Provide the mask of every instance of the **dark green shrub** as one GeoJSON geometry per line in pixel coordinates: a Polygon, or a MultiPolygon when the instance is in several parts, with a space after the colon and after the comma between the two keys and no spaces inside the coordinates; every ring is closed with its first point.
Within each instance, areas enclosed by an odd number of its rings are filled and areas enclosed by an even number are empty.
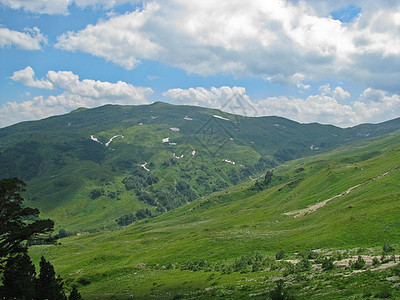
{"type": "Polygon", "coordinates": [[[77,282],[78,283],[81,285],[86,286],[90,284],[91,284],[91,280],[87,278],[83,277],[82,277],[78,279],[77,282]]]}
{"type": "Polygon", "coordinates": [[[75,285],[74,284],[71,292],[68,298],[68,300],[82,300],[82,296],[81,295],[77,289],[77,286],[75,285]]]}
{"type": "Polygon", "coordinates": [[[375,266],[379,266],[381,264],[379,259],[376,257],[374,257],[372,261],[372,265],[375,266]]]}
{"type": "Polygon", "coordinates": [[[284,276],[288,276],[289,275],[294,274],[298,271],[296,267],[297,266],[290,262],[285,262],[285,267],[284,276]]]}
{"type": "Polygon", "coordinates": [[[152,214],[150,210],[146,208],[147,209],[140,209],[137,211],[136,212],[136,218],[139,220],[144,219],[148,217],[150,218],[152,215],[152,214]]]}
{"type": "Polygon", "coordinates": [[[60,229],[58,235],[58,237],[59,239],[67,237],[72,235],[72,233],[68,232],[64,229],[60,229]]]}
{"type": "Polygon", "coordinates": [[[276,281],[276,287],[272,290],[269,293],[270,298],[273,300],[290,300],[295,298],[291,295],[289,293],[285,288],[284,290],[284,282],[281,278],[280,280],[276,281]]]}
{"type": "Polygon", "coordinates": [[[138,199],[138,200],[146,203],[152,206],[157,206],[157,202],[153,195],[149,193],[146,191],[142,192],[139,192],[138,199]]]}
{"type": "Polygon", "coordinates": [[[94,200],[102,196],[103,194],[104,196],[104,189],[97,188],[92,190],[91,189],[90,195],[89,195],[92,200],[94,200]]]}
{"type": "Polygon", "coordinates": [[[113,191],[109,191],[107,195],[110,199],[115,199],[117,197],[117,193],[113,191]]]}
{"type": "Polygon", "coordinates": [[[400,276],[400,263],[396,265],[393,269],[393,271],[395,275],[400,276]]]}
{"type": "Polygon", "coordinates": [[[296,266],[297,270],[301,272],[307,271],[311,269],[311,263],[308,258],[305,257],[300,260],[300,261],[296,266]]]}
{"type": "Polygon", "coordinates": [[[194,261],[187,262],[183,264],[182,264],[180,269],[182,270],[186,270],[197,271],[204,270],[210,268],[211,264],[204,260],[196,260],[194,261]]]}
{"type": "Polygon", "coordinates": [[[116,220],[117,224],[121,226],[126,226],[136,221],[136,217],[131,213],[127,213],[129,214],[126,214],[117,219],[116,220]]]}
{"type": "Polygon", "coordinates": [[[285,258],[286,256],[286,254],[284,250],[279,250],[281,251],[277,252],[275,256],[276,260],[281,260],[285,258]]]}
{"type": "Polygon", "coordinates": [[[311,259],[316,259],[320,256],[319,253],[318,253],[312,250],[308,249],[298,254],[301,256],[301,257],[311,259]]]}
{"type": "Polygon", "coordinates": [[[334,267],[334,260],[333,258],[329,258],[325,257],[322,261],[322,269],[325,270],[332,270],[334,267]]]}
{"type": "Polygon", "coordinates": [[[375,296],[377,298],[390,298],[392,294],[389,286],[385,286],[387,287],[383,287],[375,296]]]}
{"type": "Polygon", "coordinates": [[[383,247],[383,252],[386,254],[393,252],[395,250],[394,247],[387,242],[386,242],[383,247]]]}
{"type": "Polygon", "coordinates": [[[366,263],[364,259],[359,255],[357,260],[353,262],[354,261],[350,261],[349,265],[351,265],[349,266],[355,269],[361,269],[365,267],[366,263]]]}
{"type": "Polygon", "coordinates": [[[386,255],[384,251],[381,256],[380,260],[382,264],[389,262],[390,260],[386,255]]]}

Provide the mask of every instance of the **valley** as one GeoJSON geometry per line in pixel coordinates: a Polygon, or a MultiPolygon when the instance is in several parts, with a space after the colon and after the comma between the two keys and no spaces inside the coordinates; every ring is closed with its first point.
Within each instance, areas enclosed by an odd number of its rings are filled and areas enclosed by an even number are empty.
{"type": "Polygon", "coordinates": [[[21,123],[0,130],[0,173],[3,178],[16,176],[29,183],[26,198],[28,204],[39,208],[44,215],[56,221],[56,231],[62,230],[72,234],[116,229],[120,226],[116,220],[122,218],[128,219],[131,213],[137,219],[136,212],[140,211],[138,217],[155,216],[212,193],[256,178],[285,161],[325,152],[356,141],[391,132],[400,128],[400,119],[374,125],[361,125],[353,128],[343,129],[329,125],[311,124],[300,124],[286,119],[275,117],[253,118],[233,115],[216,110],[186,106],[178,106],[157,102],[151,105],[139,106],[106,106],[93,109],[79,109],[69,114],[32,122],[21,123]],[[140,177],[145,177],[147,181],[142,181],[140,177]]]}
{"type": "Polygon", "coordinates": [[[346,129],[316,124],[300,124],[280,118],[252,118],[240,117],[213,110],[157,104],[140,107],[105,107],[89,110],[82,109],[67,115],[0,129],[1,169],[9,176],[22,176],[27,182],[26,203],[41,209],[42,215],[56,220],[56,233],[62,229],[67,233],[58,245],[30,246],[30,255],[37,262],[43,255],[52,262],[69,287],[76,283],[85,299],[207,299],[218,297],[233,299],[266,299],[282,280],[284,290],[299,299],[345,299],[399,297],[400,224],[398,219],[400,190],[400,134],[397,120],[375,125],[363,125],[346,129]],[[240,127],[225,119],[240,120],[240,127]],[[97,124],[98,116],[107,121],[97,124]],[[79,124],[73,131],[69,132],[74,123],[79,124]]]}

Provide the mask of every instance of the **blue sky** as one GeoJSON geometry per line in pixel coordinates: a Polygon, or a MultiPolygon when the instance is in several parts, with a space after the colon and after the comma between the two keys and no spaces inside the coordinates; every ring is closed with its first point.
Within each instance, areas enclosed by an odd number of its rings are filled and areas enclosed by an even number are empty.
{"type": "Polygon", "coordinates": [[[376,123],[400,117],[400,4],[393,0],[376,1],[370,0],[346,1],[310,0],[190,1],[168,0],[159,1],[107,0],[0,0],[0,127],[28,120],[34,120],[68,112],[79,107],[94,107],[110,103],[139,105],[157,101],[220,108],[232,97],[239,97],[253,108],[252,114],[259,116],[278,115],[304,123],[316,122],[346,127],[364,123],[376,123]]]}

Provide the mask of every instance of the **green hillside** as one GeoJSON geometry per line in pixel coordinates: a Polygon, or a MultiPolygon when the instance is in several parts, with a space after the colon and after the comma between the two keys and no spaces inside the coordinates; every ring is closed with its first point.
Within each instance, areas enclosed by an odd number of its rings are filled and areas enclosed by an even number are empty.
{"type": "Polygon", "coordinates": [[[216,110],[187,106],[177,106],[159,102],[150,105],[138,106],[107,106],[91,109],[82,108],[68,114],[37,121],[20,123],[0,130],[0,178],[17,176],[28,182],[28,189],[25,195],[28,205],[39,208],[44,215],[55,220],[57,231],[62,229],[72,234],[116,229],[135,220],[155,216],[220,190],[250,181],[285,161],[324,152],[363,139],[388,133],[400,128],[400,119],[374,125],[363,125],[346,129],[317,124],[302,124],[278,117],[266,117],[256,118],[237,116],[216,110]]]}
{"type": "Polygon", "coordinates": [[[286,162],[273,170],[273,174],[211,195],[165,213],[155,218],[138,221],[123,229],[61,239],[61,245],[33,247],[30,253],[37,258],[43,254],[54,263],[56,270],[66,279],[68,286],[76,282],[86,299],[96,299],[163,298],[167,299],[192,298],[208,299],[212,297],[265,299],[277,279],[283,278],[288,291],[299,299],[347,299],[400,297],[398,287],[400,270],[393,261],[393,254],[399,254],[400,238],[400,132],[395,132],[384,137],[366,140],[325,153],[286,162]],[[380,259],[384,243],[393,245],[397,250],[380,259]],[[286,260],[275,261],[275,254],[283,249],[288,254],[286,260]],[[350,259],[357,260],[357,254],[368,263],[366,267],[361,264],[349,264],[350,259]],[[334,259],[336,267],[330,271],[328,258],[334,259]],[[374,257],[378,261],[375,266],[370,266],[374,257]]]}

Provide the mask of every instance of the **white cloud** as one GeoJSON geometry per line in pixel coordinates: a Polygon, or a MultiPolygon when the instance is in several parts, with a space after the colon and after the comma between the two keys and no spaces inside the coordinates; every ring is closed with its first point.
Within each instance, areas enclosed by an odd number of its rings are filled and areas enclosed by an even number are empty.
{"type": "Polygon", "coordinates": [[[333,89],[328,84],[320,87],[320,94],[315,95],[311,95],[305,98],[298,98],[282,96],[278,97],[271,97],[254,102],[249,99],[244,88],[240,87],[226,87],[206,89],[201,87],[184,90],[182,89],[172,89],[162,94],[177,104],[181,104],[194,105],[221,109],[225,111],[246,115],[252,115],[247,112],[232,111],[230,106],[224,104],[229,100],[236,95],[240,95],[240,100],[245,99],[245,106],[253,112],[257,112],[257,116],[280,116],[303,123],[307,123],[316,122],[324,124],[333,124],[337,126],[344,127],[354,126],[363,123],[376,123],[400,116],[400,96],[396,94],[390,95],[386,92],[369,88],[364,91],[360,96],[358,100],[347,104],[342,104],[339,102],[350,98],[350,93],[339,86],[333,89]]]}
{"type": "Polygon", "coordinates": [[[51,96],[45,100],[42,96],[38,97],[35,97],[31,100],[20,103],[14,102],[8,102],[0,108],[0,114],[3,116],[0,120],[0,127],[6,126],[23,121],[34,120],[40,119],[51,116],[66,113],[78,107],[84,107],[89,103],[91,99],[84,99],[79,96],[75,95],[64,94],[57,96],[51,96]]]}
{"type": "Polygon", "coordinates": [[[109,9],[119,4],[128,3],[134,3],[139,1],[131,0],[0,0],[0,3],[13,9],[23,9],[26,11],[43,14],[63,14],[65,15],[69,13],[68,7],[74,4],[80,8],[84,8],[90,6],[97,7],[101,7],[105,9],[109,9]]]}
{"type": "Polygon", "coordinates": [[[261,115],[274,115],[283,117],[303,123],[309,123],[316,122],[324,124],[332,124],[343,127],[353,126],[362,122],[362,117],[358,115],[350,105],[341,105],[335,98],[324,95],[313,95],[304,99],[298,98],[289,98],[284,96],[280,97],[271,97],[258,102],[257,107],[261,115]]]}
{"type": "Polygon", "coordinates": [[[146,1],[142,9],[103,21],[77,32],[69,32],[59,37],[57,47],[70,51],[83,51],[116,63],[128,69],[134,68],[144,59],[157,60],[185,70],[189,73],[209,75],[221,72],[231,73],[237,76],[247,75],[265,78],[273,82],[293,85],[303,89],[308,88],[311,81],[335,77],[352,80],[375,88],[396,91],[400,77],[398,66],[400,62],[400,3],[386,0],[384,5],[371,0],[351,2],[361,7],[361,14],[352,22],[346,24],[334,19],[329,15],[332,10],[348,6],[349,1],[339,1],[335,4],[330,1],[286,1],[282,0],[216,1],[208,0],[196,1],[164,0],[162,1],[146,1]]]}
{"type": "Polygon", "coordinates": [[[12,79],[12,80],[20,82],[27,86],[39,88],[44,89],[49,89],[49,90],[53,89],[53,85],[50,81],[43,79],[40,80],[36,79],[34,70],[29,66],[22,70],[17,71],[16,70],[10,78],[12,79]]]}
{"type": "Polygon", "coordinates": [[[9,47],[16,46],[25,50],[40,50],[43,44],[47,44],[47,39],[40,31],[36,26],[32,29],[26,29],[26,32],[21,32],[8,29],[9,28],[0,27],[0,47],[4,48],[5,47],[9,47]]]}
{"type": "Polygon", "coordinates": [[[236,86],[232,87],[224,86],[219,88],[213,87],[206,89],[202,87],[190,88],[186,90],[182,89],[171,89],[163,93],[163,96],[171,100],[176,104],[190,105],[206,107],[218,109],[234,114],[248,116],[257,116],[258,113],[256,108],[246,93],[245,88],[236,86]]]}
{"type": "Polygon", "coordinates": [[[240,95],[249,98],[245,93],[245,88],[241,87],[232,87],[224,86],[219,88],[212,87],[208,89],[201,87],[194,88],[190,88],[186,90],[182,89],[171,89],[163,93],[163,97],[164,96],[172,100],[177,104],[182,104],[198,106],[214,108],[218,108],[224,107],[226,103],[236,95],[240,95]]]}
{"type": "Polygon", "coordinates": [[[300,73],[297,73],[291,76],[286,76],[282,74],[278,74],[270,76],[266,78],[269,82],[273,83],[277,83],[283,85],[293,86],[294,85],[298,87],[300,89],[309,89],[310,85],[303,83],[306,79],[304,74],[300,73]]]}
{"type": "Polygon", "coordinates": [[[339,100],[346,100],[350,98],[350,93],[342,88],[343,87],[338,86],[333,90],[331,89],[330,84],[327,84],[325,85],[320,86],[320,89],[321,95],[334,97],[332,98],[339,100]]]}
{"type": "Polygon", "coordinates": [[[30,1],[22,0],[1,0],[1,3],[4,5],[14,9],[20,9],[22,8],[27,11],[45,14],[66,14],[68,11],[68,6],[73,2],[69,0],[28,0],[30,1]]]}
{"type": "Polygon", "coordinates": [[[20,103],[14,102],[8,102],[0,108],[0,128],[17,122],[38,119],[53,115],[66,113],[79,107],[94,107],[106,104],[120,104],[131,105],[146,104],[150,103],[149,98],[153,92],[152,88],[142,87],[137,87],[121,81],[114,83],[98,81],[88,79],[80,80],[79,76],[69,71],[49,71],[44,79],[36,80],[34,71],[30,66],[22,70],[15,72],[11,78],[28,86],[45,89],[58,89],[63,92],[58,95],[54,95],[44,98],[43,96],[35,97],[31,100],[20,103]]]}
{"type": "Polygon", "coordinates": [[[385,91],[368,88],[361,94],[359,100],[354,103],[355,110],[361,115],[363,116],[366,121],[371,122],[380,122],[385,121],[389,119],[398,118],[400,115],[400,96],[397,94],[389,94],[385,91]]]}
{"type": "Polygon", "coordinates": [[[69,32],[59,37],[57,47],[71,51],[77,50],[90,53],[96,56],[103,57],[120,65],[128,69],[132,69],[138,65],[140,61],[137,57],[144,59],[158,58],[158,54],[161,50],[160,46],[150,40],[145,33],[140,32],[139,29],[143,27],[145,22],[151,15],[154,10],[157,10],[157,5],[148,5],[144,11],[138,10],[128,15],[119,16],[99,23],[95,26],[89,25],[83,30],[77,33],[69,32]],[[82,43],[83,39],[87,42],[82,43]]]}

